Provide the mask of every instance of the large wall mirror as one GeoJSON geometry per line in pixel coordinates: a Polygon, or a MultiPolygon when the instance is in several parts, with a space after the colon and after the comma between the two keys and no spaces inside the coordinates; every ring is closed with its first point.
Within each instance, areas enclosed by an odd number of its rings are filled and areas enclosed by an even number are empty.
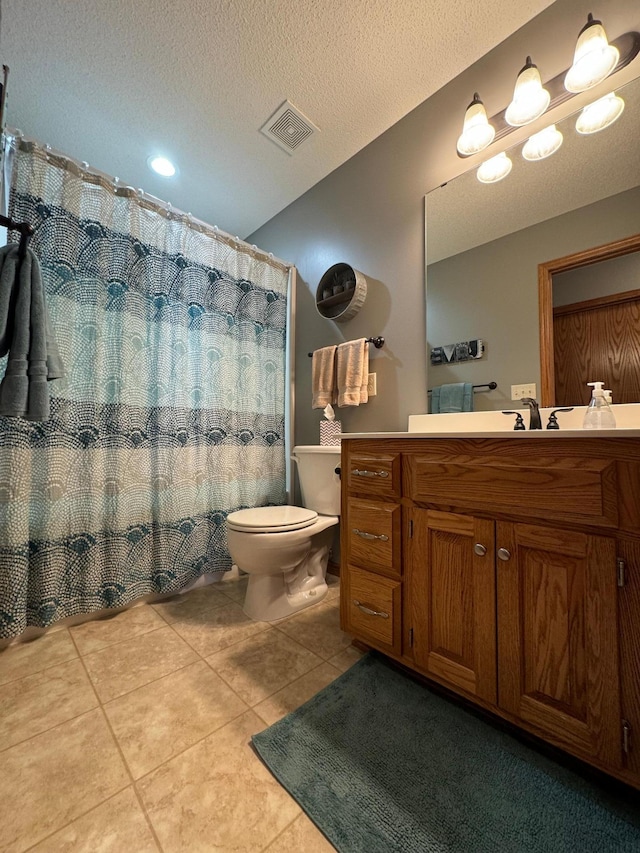
{"type": "MultiPolygon", "coordinates": [[[[640,240],[632,239],[640,233],[640,78],[619,89],[626,108],[616,123],[598,133],[583,137],[575,130],[575,115],[557,124],[565,139],[561,148],[548,159],[529,163],[521,157],[521,144],[508,153],[514,164],[509,177],[496,184],[480,184],[473,169],[426,196],[426,254],[427,353],[433,348],[476,339],[484,341],[484,357],[463,362],[427,365],[429,388],[452,382],[470,382],[481,387],[496,382],[496,390],[484,390],[474,395],[475,410],[498,410],[511,407],[511,385],[535,383],[539,400],[545,405],[574,405],[588,402],[588,388],[581,399],[562,399],[561,378],[556,384],[554,363],[553,344],[553,305],[559,316],[571,312],[565,306],[607,299],[627,304],[631,298],[618,295],[640,289],[640,240]],[[548,298],[539,308],[539,275],[547,278],[548,298]],[[608,244],[623,245],[623,250],[596,250],[608,244]]],[[[582,330],[574,323],[570,336],[572,356],[584,360],[580,369],[594,381],[606,377],[590,373],[600,371],[602,363],[611,363],[614,402],[640,401],[640,380],[636,381],[634,391],[617,394],[616,381],[622,389],[620,363],[633,361],[633,368],[625,372],[637,377],[640,370],[639,349],[622,330],[614,307],[610,349],[600,362],[595,360],[582,330]]],[[[632,313],[638,321],[639,292],[632,313]]]]}

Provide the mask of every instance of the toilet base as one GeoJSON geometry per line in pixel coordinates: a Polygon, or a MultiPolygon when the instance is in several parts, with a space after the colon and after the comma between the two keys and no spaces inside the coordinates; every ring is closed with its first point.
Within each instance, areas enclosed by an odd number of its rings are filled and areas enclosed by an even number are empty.
{"type": "Polygon", "coordinates": [[[282,619],[321,601],[326,597],[328,590],[326,582],[309,577],[308,581],[316,581],[315,584],[294,592],[288,592],[284,572],[276,575],[250,575],[247,587],[243,608],[244,613],[255,621],[274,621],[282,619]]]}

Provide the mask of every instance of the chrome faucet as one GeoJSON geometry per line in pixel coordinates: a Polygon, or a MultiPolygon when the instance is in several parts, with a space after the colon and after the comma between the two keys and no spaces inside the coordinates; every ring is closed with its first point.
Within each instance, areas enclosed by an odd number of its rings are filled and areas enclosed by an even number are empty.
{"type": "Polygon", "coordinates": [[[541,430],[542,426],[538,403],[534,398],[526,397],[521,398],[521,402],[528,406],[530,410],[529,430],[534,430],[536,429],[541,430]]]}

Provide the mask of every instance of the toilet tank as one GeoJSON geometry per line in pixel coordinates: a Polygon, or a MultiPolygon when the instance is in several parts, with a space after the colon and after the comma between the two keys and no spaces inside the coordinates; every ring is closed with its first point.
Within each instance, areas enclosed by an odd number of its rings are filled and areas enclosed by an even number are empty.
{"type": "Polygon", "coordinates": [[[297,446],[293,448],[292,457],[297,465],[303,505],[323,515],[336,516],[340,515],[341,494],[340,489],[340,476],[335,473],[335,469],[340,466],[341,457],[340,446],[297,446]]]}

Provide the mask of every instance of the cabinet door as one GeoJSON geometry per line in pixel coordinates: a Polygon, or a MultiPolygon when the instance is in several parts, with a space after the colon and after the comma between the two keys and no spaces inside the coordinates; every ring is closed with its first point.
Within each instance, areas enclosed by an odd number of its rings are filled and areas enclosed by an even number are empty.
{"type": "Polygon", "coordinates": [[[617,602],[615,544],[612,538],[522,524],[498,523],[497,527],[498,641],[499,705],[561,743],[610,765],[620,766],[620,723],[617,636],[617,602]]]}
{"type": "Polygon", "coordinates": [[[494,523],[469,516],[423,509],[412,509],[413,534],[410,540],[409,586],[412,605],[414,637],[414,660],[423,671],[492,703],[496,703],[496,634],[495,609],[494,523]]]}

